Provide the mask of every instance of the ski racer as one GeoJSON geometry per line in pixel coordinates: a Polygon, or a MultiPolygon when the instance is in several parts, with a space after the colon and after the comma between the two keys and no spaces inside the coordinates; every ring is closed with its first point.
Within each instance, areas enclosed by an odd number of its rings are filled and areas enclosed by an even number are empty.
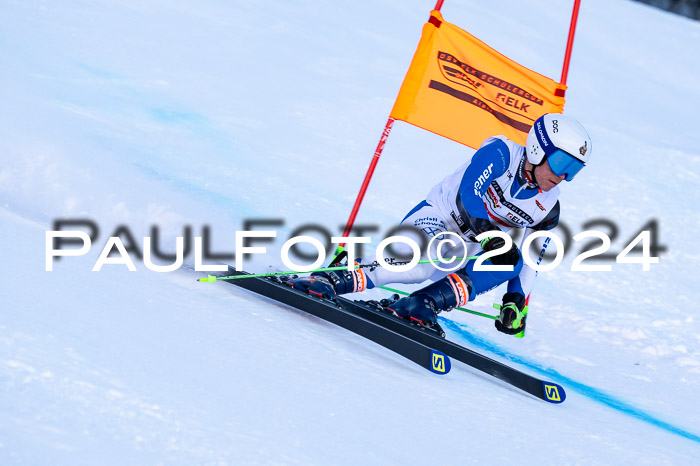
{"type": "MultiPolygon", "coordinates": [[[[415,227],[415,231],[429,239],[452,232],[460,235],[467,245],[466,255],[480,254],[505,246],[505,239],[493,236],[477,241],[475,236],[497,229],[507,231],[512,228],[525,228],[524,238],[536,231],[553,229],[557,224],[560,212],[558,184],[563,180],[571,181],[591,158],[592,145],[588,133],[574,118],[561,114],[546,114],[536,120],[529,132],[524,147],[502,136],[488,137],[469,161],[432,188],[428,196],[407,214],[401,224],[415,227]]],[[[394,303],[390,308],[396,315],[430,327],[437,323],[437,314],[465,304],[479,295],[507,281],[507,287],[495,326],[499,331],[512,335],[523,332],[526,322],[526,304],[537,273],[524,263],[520,250],[513,244],[510,250],[490,258],[493,265],[512,265],[512,271],[474,271],[474,260],[469,260],[463,268],[440,278],[429,285],[394,303]]],[[[331,299],[340,294],[355,292],[392,283],[420,283],[432,277],[440,276],[432,263],[418,265],[408,272],[396,273],[383,267],[361,268],[351,271],[317,272],[308,277],[295,279],[287,282],[295,288],[331,299]]],[[[437,257],[433,249],[431,257],[437,257]]]]}

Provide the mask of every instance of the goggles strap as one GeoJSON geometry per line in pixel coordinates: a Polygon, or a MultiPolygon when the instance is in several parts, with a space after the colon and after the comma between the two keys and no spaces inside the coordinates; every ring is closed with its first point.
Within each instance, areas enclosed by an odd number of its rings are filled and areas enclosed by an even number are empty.
{"type": "Polygon", "coordinates": [[[531,184],[538,187],[539,185],[536,179],[535,173],[534,171],[536,167],[536,166],[531,164],[532,168],[528,171],[526,168],[524,171],[526,175],[527,181],[531,184]]]}
{"type": "Polygon", "coordinates": [[[520,162],[517,171],[517,175],[519,182],[523,187],[527,187],[528,189],[538,187],[534,179],[534,173],[530,173],[535,169],[533,164],[533,169],[529,173],[526,169],[528,161],[526,157],[523,157],[520,162]]]}

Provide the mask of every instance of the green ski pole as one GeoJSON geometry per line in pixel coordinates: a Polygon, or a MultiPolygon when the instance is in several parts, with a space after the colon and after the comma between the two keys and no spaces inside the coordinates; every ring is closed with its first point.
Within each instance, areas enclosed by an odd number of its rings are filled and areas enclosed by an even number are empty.
{"type": "MultiPolygon", "coordinates": [[[[484,317],[495,320],[500,316],[495,316],[488,314],[482,313],[468,309],[459,307],[457,307],[454,309],[464,312],[484,317]]],[[[379,288],[388,291],[400,294],[406,296],[410,295],[410,293],[401,290],[390,288],[385,286],[381,286],[377,288],[379,288]]]]}
{"type": "MultiPolygon", "coordinates": [[[[334,267],[327,267],[313,270],[308,272],[292,271],[274,272],[254,274],[228,276],[220,277],[209,275],[206,277],[198,279],[197,281],[210,283],[219,280],[229,280],[251,278],[269,277],[274,276],[307,273],[341,270],[347,270],[347,266],[336,266],[334,267]]],[[[355,269],[373,267],[378,267],[379,265],[373,263],[371,264],[359,264],[354,266],[355,269]]],[[[418,261],[419,264],[437,262],[441,262],[441,259],[426,259],[418,261]]],[[[469,256],[465,258],[456,258],[452,260],[470,260],[475,259],[479,256],[469,256]]],[[[404,262],[398,262],[392,265],[408,264],[408,260],[404,262]]]]}

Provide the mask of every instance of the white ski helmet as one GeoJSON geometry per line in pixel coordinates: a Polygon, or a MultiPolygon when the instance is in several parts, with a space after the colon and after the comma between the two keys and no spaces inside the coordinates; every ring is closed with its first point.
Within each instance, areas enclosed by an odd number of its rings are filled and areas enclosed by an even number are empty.
{"type": "Polygon", "coordinates": [[[527,160],[535,166],[540,165],[549,158],[551,167],[556,175],[567,174],[567,181],[571,181],[576,173],[590,160],[592,149],[591,139],[587,132],[579,122],[573,118],[562,114],[550,113],[538,118],[529,132],[526,142],[526,152],[527,160]],[[565,154],[557,153],[562,150],[565,154]]]}

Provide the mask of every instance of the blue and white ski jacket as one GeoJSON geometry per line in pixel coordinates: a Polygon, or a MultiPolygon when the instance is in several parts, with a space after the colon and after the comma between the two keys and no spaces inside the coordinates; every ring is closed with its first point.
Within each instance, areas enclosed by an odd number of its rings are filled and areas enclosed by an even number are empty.
{"type": "MultiPolygon", "coordinates": [[[[470,160],[432,189],[425,200],[440,210],[453,231],[460,233],[465,240],[475,242],[474,237],[482,232],[497,229],[507,231],[513,228],[525,228],[524,238],[535,231],[553,229],[558,222],[560,206],[558,201],[559,191],[557,186],[543,193],[537,186],[529,184],[525,176],[525,148],[503,136],[488,137],[470,160]]],[[[519,276],[508,282],[508,292],[521,292],[528,297],[536,272],[525,264],[519,276]]]]}

